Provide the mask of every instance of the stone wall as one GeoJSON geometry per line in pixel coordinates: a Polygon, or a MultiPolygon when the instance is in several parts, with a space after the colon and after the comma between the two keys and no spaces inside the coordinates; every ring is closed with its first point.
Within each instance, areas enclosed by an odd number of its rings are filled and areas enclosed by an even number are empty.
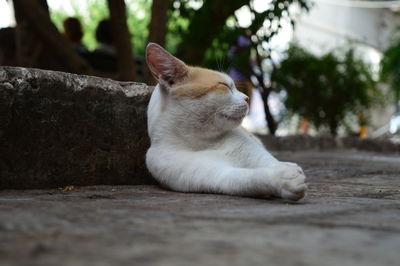
{"type": "Polygon", "coordinates": [[[0,67],[0,189],[11,188],[32,188],[55,187],[71,185],[118,184],[150,184],[155,183],[145,168],[144,155],[149,145],[149,140],[147,135],[146,110],[151,88],[144,84],[129,82],[119,82],[107,79],[34,69],[6,67],[0,67]]]}

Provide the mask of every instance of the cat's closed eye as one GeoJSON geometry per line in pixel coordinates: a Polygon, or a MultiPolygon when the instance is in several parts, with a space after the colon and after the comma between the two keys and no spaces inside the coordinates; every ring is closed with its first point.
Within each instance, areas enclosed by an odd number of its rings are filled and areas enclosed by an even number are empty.
{"type": "Polygon", "coordinates": [[[218,84],[225,86],[231,91],[232,91],[232,88],[226,83],[222,82],[218,82],[218,84]]]}

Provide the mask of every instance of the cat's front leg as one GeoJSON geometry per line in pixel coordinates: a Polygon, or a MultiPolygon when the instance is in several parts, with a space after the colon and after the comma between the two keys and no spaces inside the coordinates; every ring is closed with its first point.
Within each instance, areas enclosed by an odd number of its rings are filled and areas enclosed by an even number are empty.
{"type": "Polygon", "coordinates": [[[247,196],[275,196],[286,200],[297,201],[305,197],[307,189],[306,178],[301,168],[297,164],[281,162],[277,162],[266,167],[250,169],[234,168],[229,169],[226,175],[224,184],[236,184],[235,189],[228,194],[235,194],[247,196]]]}
{"type": "Polygon", "coordinates": [[[150,171],[159,182],[173,190],[185,192],[198,192],[217,193],[246,196],[275,196],[290,200],[298,200],[305,196],[306,187],[304,175],[301,170],[297,165],[278,162],[272,164],[268,167],[260,168],[240,168],[232,166],[230,162],[226,160],[217,153],[213,153],[210,151],[202,152],[180,151],[173,151],[169,148],[155,148],[151,147],[148,151],[146,157],[146,163],[150,171]]]}
{"type": "Polygon", "coordinates": [[[236,149],[234,154],[240,159],[239,164],[247,168],[251,168],[255,169],[256,177],[254,178],[258,178],[257,174],[264,177],[264,182],[267,182],[266,187],[274,187],[275,195],[284,199],[293,200],[298,200],[304,197],[308,186],[304,183],[306,178],[301,167],[294,163],[286,162],[280,162],[274,157],[259,143],[249,138],[245,139],[247,145],[240,145],[240,149],[236,149]]]}

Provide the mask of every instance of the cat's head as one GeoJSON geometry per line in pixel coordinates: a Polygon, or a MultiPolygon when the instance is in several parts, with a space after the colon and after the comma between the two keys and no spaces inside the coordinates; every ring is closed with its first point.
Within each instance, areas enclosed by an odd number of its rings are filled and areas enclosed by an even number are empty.
{"type": "Polygon", "coordinates": [[[207,124],[214,127],[218,130],[228,130],[240,125],[248,111],[249,105],[249,98],[244,94],[238,91],[232,79],[227,75],[223,73],[203,68],[187,66],[184,62],[173,56],[157,44],[151,43],[147,46],[146,53],[146,58],[148,66],[153,75],[158,82],[163,94],[171,100],[170,102],[178,108],[186,113],[187,118],[199,124],[207,124]]]}

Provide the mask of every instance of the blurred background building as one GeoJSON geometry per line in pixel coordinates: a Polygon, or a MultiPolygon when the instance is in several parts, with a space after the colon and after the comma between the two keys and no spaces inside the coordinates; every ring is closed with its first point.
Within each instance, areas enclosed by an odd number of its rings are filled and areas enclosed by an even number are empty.
{"type": "Polygon", "coordinates": [[[354,45],[361,50],[365,50],[365,57],[375,64],[380,60],[380,55],[389,45],[396,27],[400,24],[400,17],[396,12],[400,5],[400,1],[364,0],[317,0],[309,13],[300,15],[298,19],[293,38],[302,45],[316,52],[327,51],[345,45],[354,45]]]}
{"type": "MultiPolygon", "coordinates": [[[[300,46],[305,47],[315,53],[320,54],[344,47],[352,46],[356,49],[359,55],[371,65],[374,74],[378,77],[383,52],[385,51],[396,37],[396,31],[400,24],[400,17],[398,12],[400,9],[400,1],[386,0],[316,0],[312,9],[308,13],[299,15],[295,29],[293,33],[293,40],[297,42],[300,46]]],[[[372,136],[380,136],[388,131],[390,126],[388,122],[395,111],[395,104],[390,104],[375,108],[371,113],[370,125],[372,136]]],[[[386,84],[380,84],[381,90],[387,90],[386,84]]]]}

